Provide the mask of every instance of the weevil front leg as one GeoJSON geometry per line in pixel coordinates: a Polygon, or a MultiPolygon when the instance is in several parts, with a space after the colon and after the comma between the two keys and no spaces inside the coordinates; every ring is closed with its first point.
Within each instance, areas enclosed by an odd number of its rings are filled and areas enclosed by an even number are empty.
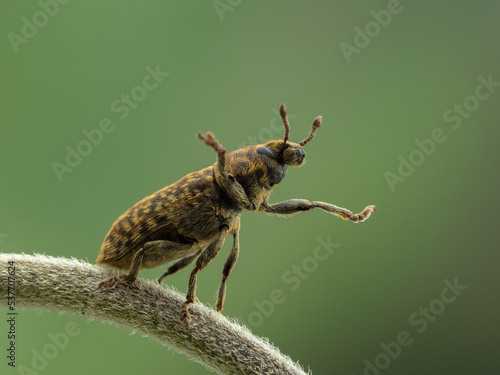
{"type": "Polygon", "coordinates": [[[195,303],[197,277],[197,273],[207,266],[217,255],[220,251],[228,233],[228,227],[224,226],[219,233],[216,239],[201,253],[196,262],[196,265],[190,275],[186,297],[186,301],[181,306],[179,320],[184,323],[187,329],[189,329],[191,318],[190,314],[188,310],[188,306],[195,303]]]}
{"type": "Polygon", "coordinates": [[[230,174],[225,171],[225,163],[226,149],[217,141],[212,133],[208,132],[205,137],[199,132],[198,137],[208,146],[212,147],[217,152],[218,156],[217,162],[214,169],[214,176],[217,183],[229,196],[238,206],[246,210],[255,211],[259,205],[259,201],[257,198],[252,201],[250,201],[244,189],[236,180],[233,175],[230,174]]]}
{"type": "Polygon", "coordinates": [[[256,197],[252,202],[248,197],[245,191],[241,185],[236,180],[232,175],[222,171],[220,179],[216,174],[216,181],[224,190],[236,205],[243,209],[253,211],[257,210],[260,201],[256,197]]]}
{"type": "Polygon", "coordinates": [[[322,210],[339,217],[345,220],[349,220],[356,223],[365,221],[369,218],[372,212],[376,210],[374,205],[368,205],[360,214],[354,214],[349,210],[326,202],[316,201],[311,202],[304,199],[292,199],[282,202],[269,205],[262,205],[261,208],[264,212],[281,215],[292,215],[301,212],[308,211],[314,208],[319,208],[322,210]]]}

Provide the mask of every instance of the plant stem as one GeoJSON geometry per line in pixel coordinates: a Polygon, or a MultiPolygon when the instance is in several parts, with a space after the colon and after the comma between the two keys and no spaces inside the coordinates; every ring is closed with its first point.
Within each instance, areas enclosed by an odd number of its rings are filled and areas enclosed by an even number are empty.
{"type": "Polygon", "coordinates": [[[208,368],[221,374],[305,374],[301,367],[265,340],[255,336],[245,327],[230,321],[221,314],[199,303],[190,306],[192,321],[189,331],[178,319],[180,306],[186,298],[177,292],[167,288],[162,288],[156,283],[142,279],[132,284],[120,284],[116,289],[98,289],[98,283],[117,272],[74,259],[37,255],[15,254],[0,254],[0,306],[7,306],[9,276],[15,278],[15,298],[16,308],[30,308],[69,313],[109,323],[136,331],[184,354],[208,368]],[[9,275],[9,262],[14,262],[15,275],[9,275]]]}

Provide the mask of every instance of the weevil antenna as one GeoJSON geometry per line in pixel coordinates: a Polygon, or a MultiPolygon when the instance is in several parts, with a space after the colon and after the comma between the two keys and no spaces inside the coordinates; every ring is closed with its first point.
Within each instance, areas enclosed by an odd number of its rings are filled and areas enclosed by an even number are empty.
{"type": "Polygon", "coordinates": [[[301,142],[299,143],[302,147],[306,145],[309,141],[311,141],[314,136],[315,136],[317,129],[321,126],[322,120],[322,116],[317,116],[313,122],[309,136],[301,142]]]}
{"type": "Polygon", "coordinates": [[[289,138],[290,127],[287,116],[285,104],[281,104],[280,107],[280,115],[283,123],[285,127],[284,145],[286,148],[286,144],[289,138]]]}
{"type": "Polygon", "coordinates": [[[209,146],[218,153],[218,168],[222,171],[224,171],[225,167],[225,161],[226,149],[216,140],[212,132],[207,132],[205,137],[202,133],[198,133],[197,136],[200,139],[205,143],[205,145],[209,146]]]}
{"type": "Polygon", "coordinates": [[[207,132],[205,138],[202,133],[198,133],[197,136],[200,139],[205,143],[205,145],[209,146],[215,150],[218,154],[225,153],[226,149],[216,140],[212,132],[207,132]]]}

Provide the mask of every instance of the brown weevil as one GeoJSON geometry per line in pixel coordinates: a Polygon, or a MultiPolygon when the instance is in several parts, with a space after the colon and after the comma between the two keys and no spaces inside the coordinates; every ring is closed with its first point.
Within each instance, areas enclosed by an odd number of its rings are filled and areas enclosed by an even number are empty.
{"type": "Polygon", "coordinates": [[[115,276],[100,282],[99,287],[115,288],[121,282],[135,282],[141,268],[153,268],[177,259],[157,280],[161,286],[165,277],[184,268],[196,260],[196,264],[190,275],[186,299],[181,308],[179,320],[188,327],[191,319],[188,309],[189,304],[195,303],[197,273],[209,264],[219,252],[226,238],[231,234],[235,240],[224,266],[215,309],[222,311],[225,297],[226,281],[236,263],[239,252],[239,242],[240,216],[243,211],[261,211],[269,214],[290,215],[317,208],[355,223],[365,221],[376,208],[370,204],[360,214],[354,214],[349,210],[324,202],[293,199],[274,204],[267,203],[272,188],[284,179],[288,166],[298,167],[303,164],[305,156],[303,148],[314,136],[323,119],[319,115],[313,122],[309,136],[300,143],[288,142],[290,128],[283,103],[280,108],[280,115],[285,128],[284,140],[272,140],[264,144],[250,146],[228,153],[209,132],[204,137],[200,132],[197,136],[218,153],[217,161],[213,165],[185,176],[178,181],[141,200],[130,208],[115,221],[104,240],[97,262],[130,271],[125,275],[115,276]]]}

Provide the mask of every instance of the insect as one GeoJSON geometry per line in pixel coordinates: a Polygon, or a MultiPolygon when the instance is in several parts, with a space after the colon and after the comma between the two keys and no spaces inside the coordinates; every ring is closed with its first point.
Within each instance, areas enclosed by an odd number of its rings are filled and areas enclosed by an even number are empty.
{"type": "Polygon", "coordinates": [[[214,137],[212,133],[198,134],[199,138],[217,153],[217,160],[213,165],[199,171],[193,172],[136,203],[117,219],[105,237],[97,262],[128,271],[128,273],[106,279],[99,284],[99,288],[113,288],[122,283],[136,281],[141,268],[152,268],[176,260],[158,279],[160,286],[168,275],[174,274],[196,260],[195,266],[190,275],[185,302],[181,306],[179,319],[188,329],[191,319],[188,306],[195,303],[197,274],[215,258],[229,234],[233,236],[232,248],[225,263],[217,296],[216,309],[222,312],[226,290],[226,281],[235,265],[239,254],[239,241],[240,217],[243,211],[261,211],[269,214],[290,215],[317,208],[355,223],[365,221],[375,209],[374,205],[367,206],[360,214],[354,214],[349,210],[325,202],[294,199],[270,205],[268,199],[274,186],[282,181],[287,172],[288,166],[298,167],[303,164],[305,157],[304,147],[315,135],[322,122],[322,117],[318,116],[313,122],[309,136],[299,143],[288,142],[290,128],[284,104],[280,108],[280,115],[285,128],[285,135],[283,140],[272,140],[264,144],[247,147],[228,153],[214,137]]]}

